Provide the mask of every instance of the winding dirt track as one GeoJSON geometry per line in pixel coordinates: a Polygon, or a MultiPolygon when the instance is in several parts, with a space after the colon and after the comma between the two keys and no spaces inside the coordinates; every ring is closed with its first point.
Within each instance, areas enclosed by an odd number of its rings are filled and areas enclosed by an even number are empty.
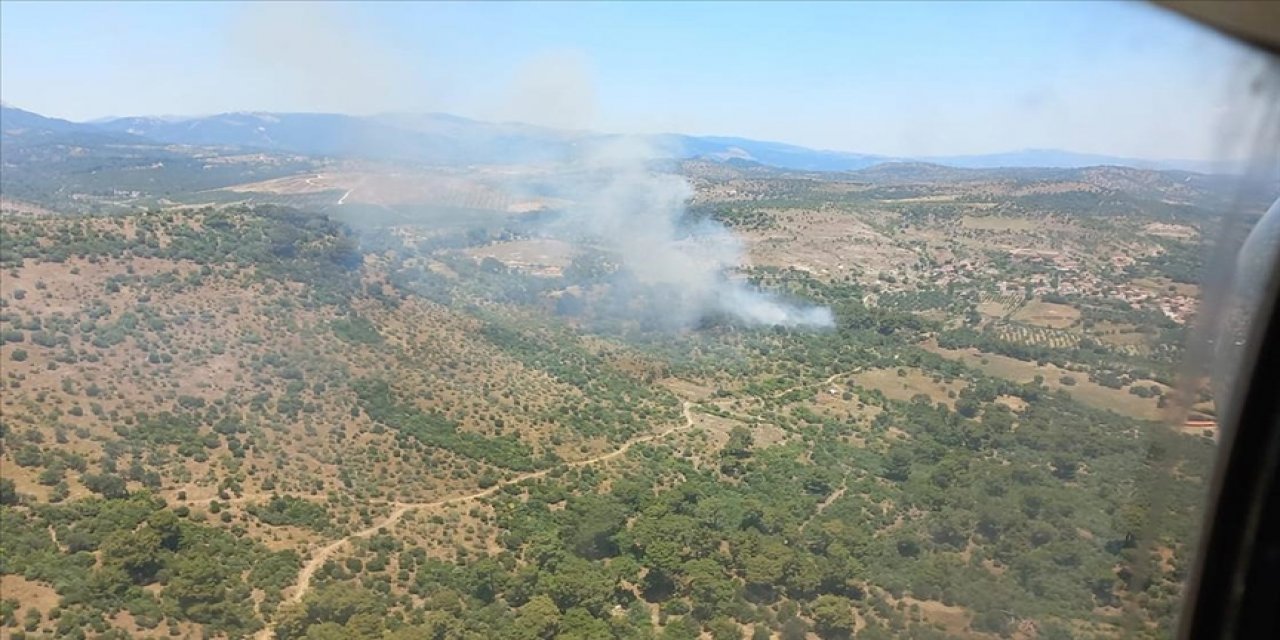
{"type": "MultiPolygon", "coordinates": [[[[367,528],[335,541],[316,551],[300,571],[292,594],[286,602],[300,603],[309,590],[315,572],[336,553],[355,539],[369,538],[381,529],[392,527],[409,511],[439,507],[487,497],[510,485],[543,477],[556,468],[568,468],[584,466],[609,460],[623,455],[635,445],[662,438],[677,432],[687,430],[694,426],[690,402],[684,401],[681,406],[685,424],[657,433],[632,439],[613,451],[590,458],[562,463],[558,466],[512,477],[484,490],[434,501],[419,503],[392,503],[395,508],[386,517],[367,528]]],[[[268,625],[255,636],[259,640],[270,640],[274,635],[272,628],[268,625]]]]}
{"type": "Polygon", "coordinates": [[[816,382],[804,383],[787,388],[773,394],[769,398],[773,399],[780,398],[790,393],[807,387],[822,386],[826,386],[831,384],[838,378],[852,374],[852,372],[845,371],[834,374],[830,376],[821,382],[816,382]]]}

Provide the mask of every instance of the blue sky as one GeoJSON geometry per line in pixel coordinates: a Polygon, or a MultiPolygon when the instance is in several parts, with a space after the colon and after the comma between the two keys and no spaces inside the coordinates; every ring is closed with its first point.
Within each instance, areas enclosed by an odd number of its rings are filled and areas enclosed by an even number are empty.
{"type": "Polygon", "coordinates": [[[1153,158],[1220,158],[1221,123],[1253,107],[1229,89],[1242,83],[1248,59],[1234,45],[1147,5],[1102,3],[750,3],[372,4],[21,3],[0,3],[0,97],[15,106],[79,121],[112,115],[203,114],[237,110],[375,112],[440,111],[473,117],[622,132],[674,131],[771,139],[823,148],[902,155],[978,153],[1037,147],[1153,158]]]}

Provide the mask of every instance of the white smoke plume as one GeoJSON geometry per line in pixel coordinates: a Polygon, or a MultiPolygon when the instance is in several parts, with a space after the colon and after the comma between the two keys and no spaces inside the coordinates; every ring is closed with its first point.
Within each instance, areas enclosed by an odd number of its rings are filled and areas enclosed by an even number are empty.
{"type": "Polygon", "coordinates": [[[828,308],[792,305],[727,277],[727,273],[743,264],[743,249],[737,238],[721,224],[707,219],[690,229],[682,223],[692,189],[684,177],[657,169],[665,157],[651,141],[637,137],[619,137],[585,150],[575,167],[556,183],[570,204],[555,225],[555,233],[602,248],[616,255],[622,267],[644,285],[654,285],[677,292],[676,307],[662,310],[676,324],[687,326],[709,313],[724,313],[748,324],[819,328],[834,327],[834,317],[828,308]]]}

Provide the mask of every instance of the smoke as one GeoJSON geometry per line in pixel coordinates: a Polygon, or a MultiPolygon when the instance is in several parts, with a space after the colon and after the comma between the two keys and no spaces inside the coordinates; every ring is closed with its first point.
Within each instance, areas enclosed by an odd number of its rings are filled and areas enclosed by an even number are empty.
{"type": "MultiPolygon", "coordinates": [[[[744,251],[738,239],[724,226],[709,220],[690,225],[685,218],[685,204],[694,193],[687,180],[664,168],[676,154],[674,149],[663,149],[654,137],[624,136],[583,138],[575,148],[575,160],[553,172],[549,189],[567,206],[546,231],[586,249],[602,250],[616,257],[623,278],[614,281],[611,298],[624,300],[635,285],[660,294],[646,316],[659,316],[667,326],[688,327],[713,314],[726,314],[746,324],[820,328],[835,326],[830,309],[792,305],[729,278],[729,274],[743,264],[744,251]]],[[[590,61],[583,53],[570,50],[550,52],[532,57],[517,72],[508,109],[527,121],[569,129],[590,129],[597,105],[590,61]]]]}
{"type": "Polygon", "coordinates": [[[585,246],[593,246],[615,255],[623,271],[640,284],[674,293],[663,300],[669,306],[660,310],[668,322],[686,327],[711,314],[722,313],[748,324],[819,328],[834,327],[832,312],[825,307],[796,306],[729,278],[727,274],[743,264],[743,249],[738,239],[724,226],[708,219],[689,226],[685,220],[685,203],[694,193],[685,178],[660,169],[667,156],[651,140],[635,137],[616,137],[587,148],[572,169],[556,179],[555,187],[570,204],[549,230],[585,246]]]}
{"type": "MultiPolygon", "coordinates": [[[[629,282],[616,282],[610,296],[624,298],[633,283],[661,295],[651,311],[670,326],[690,327],[709,315],[725,314],[747,324],[815,328],[834,326],[832,314],[827,308],[794,306],[729,277],[743,262],[744,251],[738,239],[722,225],[708,220],[689,226],[683,213],[693,190],[683,178],[659,167],[675,154],[664,153],[651,138],[601,136],[584,139],[574,161],[554,172],[549,187],[566,206],[563,215],[546,230],[586,249],[600,249],[615,256],[629,282]]],[[[422,74],[377,37],[365,32],[343,7],[324,4],[263,3],[247,7],[232,34],[233,48],[244,56],[246,81],[262,82],[285,100],[306,105],[311,110],[370,112],[390,104],[423,103],[422,74]]],[[[590,128],[596,115],[597,99],[590,60],[581,51],[557,50],[534,55],[515,67],[510,88],[492,112],[500,117],[568,130],[590,128]]],[[[396,219],[431,226],[441,220],[394,211],[396,219]]],[[[376,148],[387,140],[359,140],[361,148],[376,148]]],[[[459,146],[482,145],[481,138],[461,138],[459,146]]],[[[519,140],[513,139],[510,157],[518,157],[519,140]]]]}

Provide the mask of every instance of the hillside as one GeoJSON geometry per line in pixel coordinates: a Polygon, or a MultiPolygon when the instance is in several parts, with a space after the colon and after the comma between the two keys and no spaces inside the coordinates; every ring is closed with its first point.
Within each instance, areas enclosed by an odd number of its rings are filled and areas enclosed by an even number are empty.
{"type": "Polygon", "coordinates": [[[0,640],[1173,640],[1236,615],[1224,632],[1266,625],[1265,595],[1265,527],[1247,526],[1261,485],[1234,490],[1268,448],[1248,446],[1256,418],[1277,403],[1252,387],[1268,364],[1267,306],[1280,260],[1280,65],[1237,25],[1266,22],[1250,3],[778,3],[10,2],[0,6],[0,640]]]}
{"type": "MultiPolygon", "coordinates": [[[[1175,428],[1158,421],[1169,404],[1187,323],[1195,312],[1199,239],[1227,187],[1198,177],[1120,168],[983,170],[892,164],[847,173],[794,172],[700,160],[679,167],[694,189],[685,225],[722,224],[742,245],[746,262],[726,276],[782,299],[831,307],[834,329],[764,327],[715,311],[673,328],[674,291],[640,279],[603,244],[586,244],[554,220],[572,206],[535,187],[547,174],[520,173],[525,200],[509,195],[512,175],[459,171],[332,162],[263,181],[226,176],[228,188],[184,191],[189,205],[75,216],[11,209],[0,220],[0,360],[4,365],[0,575],[6,638],[18,629],[62,635],[90,626],[126,636],[333,637],[761,637],[1012,636],[1111,637],[1133,624],[1167,631],[1194,543],[1200,495],[1214,449],[1212,430],[1175,428]],[[324,214],[260,203],[314,198],[324,214]]],[[[1211,419],[1213,398],[1201,391],[1194,410],[1211,419]]]]}

